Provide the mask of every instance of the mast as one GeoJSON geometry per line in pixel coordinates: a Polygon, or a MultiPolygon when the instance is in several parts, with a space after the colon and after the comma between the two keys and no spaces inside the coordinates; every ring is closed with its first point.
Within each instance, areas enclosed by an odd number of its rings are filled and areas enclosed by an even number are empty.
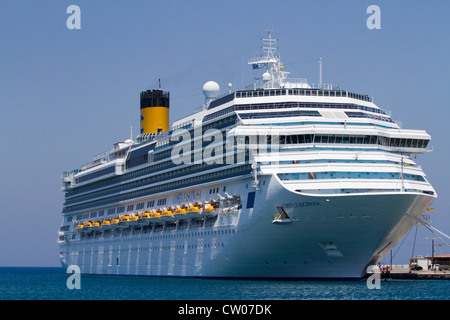
{"type": "Polygon", "coordinates": [[[270,30],[268,30],[268,38],[262,38],[263,46],[261,47],[265,53],[259,57],[249,60],[248,64],[252,65],[253,69],[264,69],[266,70],[262,76],[264,84],[264,88],[280,88],[284,87],[284,81],[289,73],[290,72],[282,71],[285,66],[281,63],[280,56],[275,54],[278,49],[276,46],[278,39],[272,38],[272,34],[270,30]]]}
{"type": "Polygon", "coordinates": [[[278,49],[277,47],[271,48],[273,47],[271,46],[276,44],[278,39],[272,39],[271,31],[269,29],[268,32],[268,38],[266,39],[262,38],[261,40],[263,41],[263,47],[261,47],[263,50],[267,52],[267,58],[266,56],[267,61],[274,60],[276,60],[274,55],[274,51],[278,49]]]}

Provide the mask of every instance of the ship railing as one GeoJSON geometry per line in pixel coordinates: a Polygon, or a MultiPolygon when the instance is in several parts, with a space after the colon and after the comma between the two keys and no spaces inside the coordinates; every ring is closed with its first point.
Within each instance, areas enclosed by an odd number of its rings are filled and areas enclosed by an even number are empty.
{"type": "MultiPolygon", "coordinates": [[[[88,169],[117,159],[126,157],[127,153],[127,152],[124,153],[120,155],[119,155],[115,152],[121,149],[117,148],[114,149],[102,152],[93,156],[93,160],[90,162],[85,163],[81,166],[81,170],[79,171],[83,171],[88,169]]],[[[132,146],[128,146],[125,148],[121,148],[124,149],[128,149],[132,146]]]]}
{"type": "Polygon", "coordinates": [[[309,84],[306,78],[289,78],[284,81],[286,83],[291,83],[306,84],[311,85],[310,82],[309,84]]]}
{"type": "Polygon", "coordinates": [[[110,159],[110,154],[113,152],[110,150],[106,150],[108,151],[104,151],[97,154],[92,157],[92,163],[96,162],[103,161],[106,159],[108,162],[110,159]]]}
{"type": "Polygon", "coordinates": [[[313,89],[317,89],[334,90],[340,90],[340,88],[339,86],[328,83],[308,83],[309,86],[313,89]]]}
{"type": "Polygon", "coordinates": [[[105,155],[105,158],[102,158],[96,159],[88,163],[86,163],[81,166],[81,171],[87,170],[88,169],[99,165],[105,163],[109,161],[109,155],[105,155]]]}
{"type": "Polygon", "coordinates": [[[334,90],[341,90],[339,86],[329,83],[309,83],[306,78],[289,78],[280,84],[276,84],[276,82],[270,81],[269,85],[263,81],[258,81],[252,84],[246,86],[241,89],[244,91],[254,90],[261,89],[277,89],[290,88],[294,88],[300,84],[303,88],[313,89],[334,90]]]}

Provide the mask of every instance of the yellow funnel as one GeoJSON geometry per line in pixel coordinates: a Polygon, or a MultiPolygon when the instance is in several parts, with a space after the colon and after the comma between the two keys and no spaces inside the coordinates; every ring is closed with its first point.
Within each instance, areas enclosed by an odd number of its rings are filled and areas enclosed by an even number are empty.
{"type": "Polygon", "coordinates": [[[169,92],[165,92],[159,89],[157,90],[149,90],[141,92],[140,101],[141,116],[140,127],[141,127],[140,134],[156,133],[164,132],[169,130],[169,92]]]}

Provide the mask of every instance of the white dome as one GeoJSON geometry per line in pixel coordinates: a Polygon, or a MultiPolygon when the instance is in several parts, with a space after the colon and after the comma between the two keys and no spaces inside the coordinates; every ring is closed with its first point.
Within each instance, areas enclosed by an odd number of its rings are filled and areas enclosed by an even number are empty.
{"type": "Polygon", "coordinates": [[[270,81],[271,79],[271,75],[267,72],[266,72],[262,75],[263,81],[270,81]]]}
{"type": "Polygon", "coordinates": [[[216,99],[218,96],[220,91],[220,87],[216,82],[212,81],[207,81],[203,86],[203,93],[207,99],[216,99]]]}

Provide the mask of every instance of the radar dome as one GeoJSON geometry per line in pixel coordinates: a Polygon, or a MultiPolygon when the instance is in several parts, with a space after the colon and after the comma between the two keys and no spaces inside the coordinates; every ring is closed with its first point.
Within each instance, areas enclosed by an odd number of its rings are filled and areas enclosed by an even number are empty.
{"type": "Polygon", "coordinates": [[[219,96],[220,88],[220,87],[216,82],[212,81],[207,81],[203,86],[203,93],[207,99],[215,99],[219,96]]]}

